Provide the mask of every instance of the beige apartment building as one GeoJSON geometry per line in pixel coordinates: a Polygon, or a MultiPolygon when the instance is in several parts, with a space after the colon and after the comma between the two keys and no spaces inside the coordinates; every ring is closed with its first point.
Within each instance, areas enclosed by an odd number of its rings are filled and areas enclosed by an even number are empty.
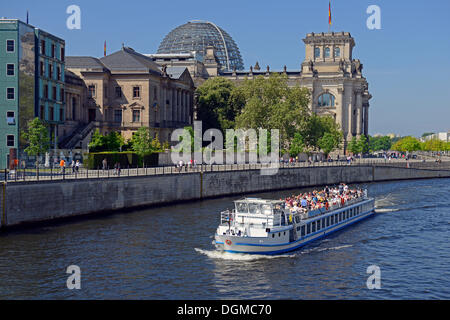
{"type": "Polygon", "coordinates": [[[161,142],[170,141],[170,135],[174,129],[190,125],[193,120],[193,106],[194,84],[187,68],[182,66],[168,67],[154,63],[151,59],[127,47],[100,59],[92,57],[67,57],[66,66],[69,84],[66,93],[67,108],[66,115],[66,124],[62,127],[60,139],[60,146],[64,148],[86,148],[95,129],[100,129],[101,134],[107,134],[112,131],[120,132],[126,140],[131,139],[132,135],[141,127],[150,127],[154,137],[158,136],[161,142]]]}

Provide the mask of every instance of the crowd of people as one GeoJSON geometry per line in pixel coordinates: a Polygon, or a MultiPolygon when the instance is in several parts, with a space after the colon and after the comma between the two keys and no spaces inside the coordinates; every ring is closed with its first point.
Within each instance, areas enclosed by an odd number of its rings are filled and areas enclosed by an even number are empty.
{"type": "Polygon", "coordinates": [[[297,195],[293,195],[284,199],[285,204],[285,208],[289,209],[293,213],[299,212],[304,213],[316,210],[327,210],[331,207],[339,205],[343,205],[347,202],[354,199],[360,198],[364,196],[364,191],[358,188],[350,189],[348,185],[342,183],[338,186],[330,187],[326,187],[322,190],[316,190],[297,195]]]}

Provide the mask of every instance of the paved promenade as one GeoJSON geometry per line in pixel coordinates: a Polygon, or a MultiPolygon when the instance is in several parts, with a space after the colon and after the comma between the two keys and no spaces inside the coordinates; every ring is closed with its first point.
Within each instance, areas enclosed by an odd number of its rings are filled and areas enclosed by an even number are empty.
{"type": "MultiPolygon", "coordinates": [[[[199,165],[194,167],[186,166],[181,168],[174,166],[159,167],[139,168],[131,168],[121,169],[119,173],[115,169],[101,170],[90,170],[82,168],[77,172],[72,172],[72,168],[65,168],[64,173],[59,169],[21,169],[17,171],[0,171],[0,180],[8,183],[29,182],[45,182],[67,180],[71,181],[85,179],[99,179],[122,178],[130,177],[179,174],[206,172],[240,171],[247,170],[260,170],[266,168],[270,168],[270,166],[265,164],[234,164],[232,165],[199,165]]],[[[434,161],[412,160],[397,159],[387,160],[374,158],[372,159],[357,159],[350,163],[346,161],[320,162],[306,163],[308,162],[290,163],[279,163],[279,169],[298,168],[354,166],[398,167],[414,169],[439,170],[450,170],[450,161],[443,161],[439,163],[434,161]]]]}

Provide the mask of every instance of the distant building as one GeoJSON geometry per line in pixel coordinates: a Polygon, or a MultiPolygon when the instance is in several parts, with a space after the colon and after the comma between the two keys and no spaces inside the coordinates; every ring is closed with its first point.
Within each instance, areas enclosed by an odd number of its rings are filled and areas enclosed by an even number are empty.
{"type": "Polygon", "coordinates": [[[170,141],[170,135],[174,129],[190,125],[193,120],[193,106],[194,84],[186,66],[172,66],[168,67],[154,63],[152,59],[137,52],[130,48],[125,47],[103,58],[85,57],[67,57],[67,68],[70,72],[68,77],[70,92],[67,97],[69,106],[67,116],[68,124],[64,127],[67,136],[61,138],[61,148],[86,147],[94,130],[98,128],[103,135],[113,131],[120,132],[125,139],[131,139],[134,132],[141,127],[150,127],[154,137],[158,136],[161,142],[170,141]]]}
{"type": "MultiPolygon", "coordinates": [[[[65,41],[40,29],[36,28],[17,19],[0,19],[0,58],[2,62],[0,69],[5,71],[0,73],[0,137],[0,169],[9,165],[10,153],[11,148],[17,155],[27,146],[21,134],[26,128],[28,122],[38,116],[49,125],[49,135],[57,137],[58,133],[58,127],[64,122],[65,106],[64,98],[65,94],[64,76],[65,68],[65,41]]],[[[53,141],[55,146],[57,141],[53,141]]]]}
{"type": "Polygon", "coordinates": [[[181,66],[187,66],[197,86],[210,77],[220,76],[231,80],[236,83],[259,76],[268,77],[273,73],[284,74],[288,77],[288,83],[292,86],[298,85],[308,88],[311,95],[310,109],[320,115],[331,115],[340,126],[344,134],[343,150],[353,137],[369,134],[369,102],[372,97],[369,91],[367,81],[362,74],[363,66],[360,60],[353,58],[354,38],[347,32],[315,33],[309,33],[303,41],[305,45],[305,59],[298,70],[287,70],[285,66],[282,70],[271,70],[268,65],[266,69],[261,69],[258,62],[247,70],[235,65],[231,68],[223,67],[224,57],[223,48],[227,46],[225,41],[219,41],[219,48],[212,43],[207,46],[200,46],[203,42],[203,38],[198,36],[198,32],[188,33],[194,25],[188,24],[178,27],[184,32],[172,32],[163,41],[157,54],[149,55],[156,63],[181,66]],[[173,51],[168,50],[170,43],[174,43],[178,56],[174,56],[173,51]],[[193,47],[186,45],[190,41],[197,43],[193,47]]]}
{"type": "Polygon", "coordinates": [[[433,139],[440,140],[446,142],[450,142],[450,131],[446,132],[435,133],[427,136],[426,136],[421,139],[424,142],[430,140],[435,140],[433,139]]]}

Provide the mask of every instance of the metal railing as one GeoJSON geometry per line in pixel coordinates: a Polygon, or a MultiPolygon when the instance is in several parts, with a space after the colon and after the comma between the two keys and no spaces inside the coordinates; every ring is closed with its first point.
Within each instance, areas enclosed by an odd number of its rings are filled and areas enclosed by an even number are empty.
{"type": "MultiPolygon", "coordinates": [[[[266,170],[275,169],[271,164],[230,164],[216,165],[203,164],[192,166],[187,165],[180,167],[176,166],[152,167],[132,167],[122,168],[119,170],[111,168],[103,169],[99,168],[94,170],[81,167],[77,170],[70,167],[58,168],[60,167],[46,168],[39,167],[33,168],[22,168],[14,170],[4,169],[0,171],[0,181],[11,182],[36,181],[57,181],[64,180],[73,181],[83,179],[101,179],[131,177],[148,176],[175,174],[183,174],[233,171],[266,170]]],[[[343,161],[323,162],[300,162],[286,163],[282,162],[275,164],[275,168],[281,169],[308,168],[358,166],[395,167],[430,170],[450,170],[450,161],[434,162],[430,161],[424,162],[421,160],[393,160],[389,161],[382,159],[359,159],[352,162],[343,161]]]]}

